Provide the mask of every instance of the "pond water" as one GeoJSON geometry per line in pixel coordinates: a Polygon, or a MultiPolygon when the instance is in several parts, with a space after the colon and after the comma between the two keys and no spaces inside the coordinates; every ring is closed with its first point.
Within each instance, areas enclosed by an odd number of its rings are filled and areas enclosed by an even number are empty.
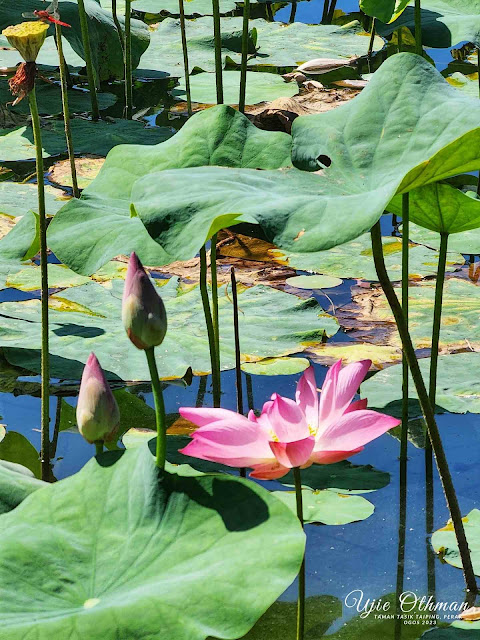
{"type": "MultiPolygon", "coordinates": [[[[324,635],[348,639],[383,640],[419,637],[424,627],[406,623],[399,627],[394,620],[375,620],[373,614],[361,619],[353,604],[353,592],[363,591],[364,600],[384,598],[396,592],[402,570],[398,563],[399,547],[402,543],[400,518],[399,441],[385,434],[352,459],[355,464],[368,464],[390,474],[390,483],[385,488],[363,495],[375,505],[375,513],[364,521],[341,526],[323,526],[307,525],[307,596],[329,596],[317,612],[317,620],[306,637],[313,640],[324,635]]],[[[464,586],[461,572],[436,558],[429,564],[429,546],[426,528],[425,466],[424,451],[408,443],[407,504],[405,526],[406,533],[404,565],[400,591],[413,592],[419,597],[433,592],[436,602],[461,602],[464,598],[464,586]]],[[[475,415],[456,415],[447,413],[437,417],[462,510],[465,514],[478,505],[472,487],[476,486],[480,461],[480,423],[475,415]],[[468,463],[464,458],[468,450],[468,463]]],[[[0,417],[7,428],[24,434],[36,448],[40,449],[40,398],[24,394],[0,393],[0,417]]],[[[64,478],[79,470],[94,453],[94,448],[86,443],[75,430],[60,432],[53,469],[56,479],[64,478]]],[[[288,397],[294,397],[298,376],[244,376],[244,384],[251,383],[250,404],[258,410],[274,391],[288,397]]],[[[195,406],[199,392],[205,384],[205,379],[195,377],[190,387],[167,386],[165,393],[167,414],[176,414],[180,406],[195,406]]],[[[433,526],[436,530],[447,522],[448,514],[438,474],[434,472],[433,526]]],[[[184,120],[172,120],[164,107],[158,109],[158,100],[152,95],[151,112],[143,117],[151,126],[168,124],[177,128],[184,120]]],[[[296,20],[311,23],[319,22],[323,5],[321,0],[298,3],[296,20]]],[[[236,409],[234,371],[222,374],[222,407],[236,409]]],[[[351,301],[352,280],[345,280],[341,287],[326,291],[337,309],[351,301]]],[[[449,49],[428,51],[440,71],[452,60],[449,49]]],[[[38,295],[8,289],[0,293],[0,301],[29,299],[38,295]]],[[[346,12],[358,10],[358,3],[350,0],[339,0],[336,7],[346,12]]],[[[281,602],[293,602],[297,597],[294,583],[281,598],[281,602]]],[[[318,291],[312,293],[326,310],[331,311],[330,301],[318,291]]],[[[288,21],[290,5],[276,12],[275,20],[288,21]]],[[[204,406],[211,405],[210,377],[207,377],[204,406]]],[[[316,364],[317,381],[320,387],[327,368],[316,364]]],[[[152,394],[141,390],[140,396],[153,408],[152,394]]],[[[335,337],[335,341],[351,341],[350,336],[341,330],[335,337]]],[[[390,218],[382,221],[384,234],[392,232],[390,218]]],[[[63,399],[73,407],[77,401],[75,395],[64,395],[63,399]]],[[[55,416],[59,399],[51,397],[51,415],[55,416]]],[[[254,629],[247,637],[262,639],[254,629]]],[[[25,382],[36,382],[38,377],[20,378],[25,382]]],[[[278,637],[291,638],[279,631],[278,637]]],[[[136,90],[148,92],[148,86],[136,90]]],[[[292,616],[291,608],[284,616],[292,616]]]]}

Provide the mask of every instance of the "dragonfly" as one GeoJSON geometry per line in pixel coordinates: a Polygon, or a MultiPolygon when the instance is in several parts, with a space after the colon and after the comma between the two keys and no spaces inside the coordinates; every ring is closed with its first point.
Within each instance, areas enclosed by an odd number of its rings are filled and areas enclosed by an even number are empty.
{"type": "Polygon", "coordinates": [[[22,17],[29,19],[38,19],[46,23],[52,23],[57,24],[61,26],[68,27],[72,26],[64,22],[60,21],[60,16],[58,10],[58,0],[54,0],[45,10],[36,10],[31,13],[29,12],[22,13],[22,17]]]}

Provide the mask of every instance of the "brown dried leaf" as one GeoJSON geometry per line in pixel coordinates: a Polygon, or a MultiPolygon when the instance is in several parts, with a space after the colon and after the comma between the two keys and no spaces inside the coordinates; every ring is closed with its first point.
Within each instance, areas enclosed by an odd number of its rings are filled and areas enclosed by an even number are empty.
{"type": "MultiPolygon", "coordinates": [[[[105,161],[104,157],[89,155],[84,157],[75,159],[75,164],[77,172],[77,177],[79,188],[82,189],[86,188],[98,174],[105,161]]],[[[50,173],[49,178],[52,183],[61,186],[65,186],[72,187],[72,182],[70,165],[70,161],[67,159],[54,164],[50,173]]]]}

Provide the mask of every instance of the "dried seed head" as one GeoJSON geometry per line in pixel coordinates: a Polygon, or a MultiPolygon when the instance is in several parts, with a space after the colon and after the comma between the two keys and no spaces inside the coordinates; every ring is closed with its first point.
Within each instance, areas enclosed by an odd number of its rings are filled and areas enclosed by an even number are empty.
{"type": "Polygon", "coordinates": [[[8,27],[1,32],[13,47],[18,50],[22,57],[27,62],[35,62],[39,52],[46,38],[49,25],[40,21],[34,22],[26,22],[13,26],[8,27]]]}

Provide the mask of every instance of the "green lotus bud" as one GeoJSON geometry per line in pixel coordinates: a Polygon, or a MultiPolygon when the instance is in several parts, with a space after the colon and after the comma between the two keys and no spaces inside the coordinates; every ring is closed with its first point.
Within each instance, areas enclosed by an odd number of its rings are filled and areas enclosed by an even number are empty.
{"type": "Polygon", "coordinates": [[[90,443],[101,441],[112,441],[115,437],[120,419],[120,415],[117,403],[109,386],[104,373],[95,355],[91,353],[85,366],[82,377],[76,412],[78,428],[83,437],[90,443]]]}
{"type": "Polygon", "coordinates": [[[122,320],[129,338],[136,347],[143,350],[160,345],[163,341],[167,330],[167,319],[165,307],[161,299],[136,254],[133,252],[130,257],[125,284],[122,303],[122,320]]]}

